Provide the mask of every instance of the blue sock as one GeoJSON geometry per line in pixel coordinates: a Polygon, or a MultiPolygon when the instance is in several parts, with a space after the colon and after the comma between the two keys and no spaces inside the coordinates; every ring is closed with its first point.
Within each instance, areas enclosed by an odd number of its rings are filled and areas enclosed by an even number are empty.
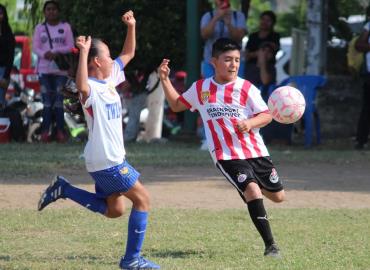
{"type": "Polygon", "coordinates": [[[104,199],[98,198],[96,194],[80,189],[71,185],[66,185],[63,192],[65,197],[70,199],[84,207],[94,212],[98,212],[104,215],[106,213],[107,207],[106,200],[104,199]]]}
{"type": "Polygon", "coordinates": [[[144,212],[136,210],[137,209],[132,208],[131,213],[129,218],[128,229],[128,235],[127,239],[126,252],[123,260],[131,260],[139,256],[141,249],[145,236],[146,229],[148,216],[148,212],[144,212]]]}

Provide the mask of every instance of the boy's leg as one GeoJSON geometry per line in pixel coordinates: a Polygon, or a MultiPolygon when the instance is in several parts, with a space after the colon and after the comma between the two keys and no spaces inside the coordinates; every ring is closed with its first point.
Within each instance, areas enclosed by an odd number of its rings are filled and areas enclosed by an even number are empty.
{"type": "Polygon", "coordinates": [[[138,268],[143,269],[159,269],[160,267],[154,263],[141,257],[140,254],[141,250],[145,237],[148,217],[149,203],[149,195],[147,191],[141,183],[138,180],[133,187],[128,191],[122,194],[126,197],[132,201],[133,205],[129,218],[128,231],[126,250],[124,257],[121,259],[120,266],[123,269],[134,269],[138,268]]]}
{"type": "Polygon", "coordinates": [[[275,245],[265,208],[264,208],[262,191],[257,183],[257,181],[253,176],[254,174],[251,162],[247,160],[232,160],[228,161],[218,161],[216,165],[221,171],[228,181],[235,187],[242,198],[247,204],[250,216],[256,228],[260,234],[266,246],[265,255],[277,257],[279,256],[277,246],[275,245]],[[271,246],[276,247],[273,251],[273,253],[267,251],[271,246]]]}
{"type": "Polygon", "coordinates": [[[274,244],[274,240],[272,234],[269,222],[265,208],[263,202],[262,193],[259,187],[256,183],[252,182],[248,184],[244,193],[250,216],[254,224],[261,236],[265,244],[266,248],[274,244]]]}
{"type": "Polygon", "coordinates": [[[285,199],[285,191],[283,190],[281,190],[277,192],[271,192],[264,189],[262,189],[262,191],[263,195],[272,201],[278,203],[283,202],[285,199]]]}
{"type": "Polygon", "coordinates": [[[263,203],[262,192],[258,184],[254,182],[250,182],[247,186],[245,191],[243,194],[248,207],[249,213],[252,220],[254,224],[261,236],[264,242],[265,248],[264,255],[270,257],[281,258],[280,254],[279,249],[274,240],[270,226],[267,214],[263,203]]]}
{"type": "Polygon", "coordinates": [[[107,209],[107,205],[105,199],[98,198],[96,194],[78,188],[71,185],[67,180],[60,176],[57,176],[54,180],[44,192],[41,196],[38,206],[38,210],[40,211],[48,205],[53,202],[61,198],[68,198],[74,201],[84,207],[94,212],[105,214],[107,209]]]}

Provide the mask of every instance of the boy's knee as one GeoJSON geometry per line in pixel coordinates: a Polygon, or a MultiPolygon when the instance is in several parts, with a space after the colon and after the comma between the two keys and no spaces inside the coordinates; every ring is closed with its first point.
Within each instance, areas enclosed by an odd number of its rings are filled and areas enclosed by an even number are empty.
{"type": "Polygon", "coordinates": [[[256,199],[262,198],[262,194],[261,190],[258,185],[254,182],[252,182],[248,184],[245,191],[244,192],[244,196],[248,202],[249,201],[256,199]]]}
{"type": "Polygon", "coordinates": [[[280,203],[284,201],[285,199],[285,195],[284,191],[276,193],[272,198],[271,198],[273,202],[278,203],[280,203]]]}
{"type": "Polygon", "coordinates": [[[105,214],[106,217],[113,218],[117,218],[121,216],[125,213],[125,205],[122,203],[116,202],[116,203],[109,205],[108,204],[107,212],[105,214]]]}
{"type": "Polygon", "coordinates": [[[116,206],[108,208],[106,213],[105,216],[109,218],[117,218],[123,216],[125,212],[125,207],[121,205],[116,205],[116,206]]]}

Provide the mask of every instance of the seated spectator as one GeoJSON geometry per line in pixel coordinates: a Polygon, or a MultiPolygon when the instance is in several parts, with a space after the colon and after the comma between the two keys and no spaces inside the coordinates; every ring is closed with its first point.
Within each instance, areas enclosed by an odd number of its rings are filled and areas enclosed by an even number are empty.
{"type": "Polygon", "coordinates": [[[271,11],[264,11],[260,17],[259,30],[250,35],[247,43],[246,50],[245,78],[261,89],[263,98],[267,99],[268,88],[272,85],[276,84],[276,79],[275,56],[280,47],[280,35],[274,31],[274,26],[276,22],[276,15],[271,11]]]}

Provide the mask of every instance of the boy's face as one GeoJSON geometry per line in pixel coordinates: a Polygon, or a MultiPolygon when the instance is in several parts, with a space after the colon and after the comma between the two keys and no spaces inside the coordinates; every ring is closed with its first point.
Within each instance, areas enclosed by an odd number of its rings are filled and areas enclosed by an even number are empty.
{"type": "Polygon", "coordinates": [[[240,64],[240,51],[238,50],[232,50],[224,52],[217,57],[212,57],[211,62],[213,65],[215,69],[215,80],[219,83],[221,84],[230,82],[235,80],[237,76],[240,64]]]}
{"type": "Polygon", "coordinates": [[[110,76],[112,70],[113,62],[112,58],[111,58],[109,49],[107,45],[103,43],[100,43],[98,46],[99,52],[98,56],[98,60],[100,65],[100,69],[103,74],[104,78],[106,78],[110,76]]]}

